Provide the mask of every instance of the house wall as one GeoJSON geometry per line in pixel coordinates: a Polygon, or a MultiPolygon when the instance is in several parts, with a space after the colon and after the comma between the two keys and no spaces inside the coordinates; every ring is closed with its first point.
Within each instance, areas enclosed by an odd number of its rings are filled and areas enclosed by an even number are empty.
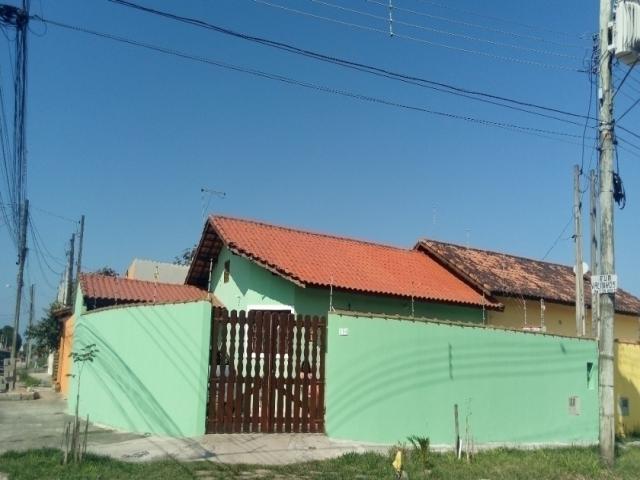
{"type": "MultiPolygon", "coordinates": [[[[541,326],[541,305],[539,301],[519,299],[508,297],[498,297],[498,301],[504,304],[505,308],[503,312],[488,311],[488,325],[519,330],[525,326],[525,303],[527,326],[541,326]]],[[[573,306],[563,305],[549,302],[545,302],[544,321],[547,333],[570,336],[576,336],[575,310],[573,306]]],[[[640,318],[632,316],[616,314],[614,321],[614,337],[622,340],[634,342],[640,340],[640,318]]],[[[586,313],[587,335],[591,337],[591,310],[587,309],[586,313]]]]}
{"type": "MultiPolygon", "coordinates": [[[[211,308],[210,303],[203,301],[190,303],[118,307],[88,312],[77,317],[72,348],[77,352],[86,345],[95,344],[99,350],[93,363],[86,363],[82,372],[80,388],[80,416],[89,415],[92,422],[134,432],[160,434],[175,436],[194,436],[204,434],[207,391],[211,308]]],[[[69,413],[74,413],[80,366],[77,362],[73,366],[74,377],[70,386],[68,407],[69,413]]]]}
{"type": "Polygon", "coordinates": [[[496,444],[594,444],[598,442],[597,347],[595,341],[471,326],[459,326],[352,315],[330,314],[328,321],[328,341],[326,362],[326,432],[331,438],[390,444],[403,441],[410,435],[428,436],[433,445],[454,445],[454,404],[459,404],[460,432],[465,433],[467,417],[472,436],[477,445],[496,444]],[[580,415],[569,414],[570,396],[579,396],[580,415]],[[340,335],[339,329],[348,329],[348,335],[340,335]],[[588,363],[592,364],[588,379],[588,363]]]}
{"type": "Polygon", "coordinates": [[[640,433],[640,344],[624,343],[615,343],[615,374],[614,378],[616,409],[616,429],[619,434],[623,435],[636,434],[640,433]],[[629,403],[629,408],[628,415],[623,415],[620,402],[623,397],[627,399],[629,403]]]}
{"type": "MultiPolygon", "coordinates": [[[[212,289],[217,298],[230,310],[246,310],[249,305],[285,305],[294,307],[296,313],[315,315],[324,315],[329,311],[330,301],[330,291],[326,288],[302,288],[241,256],[232,254],[227,248],[223,248],[212,273],[212,289]],[[230,274],[228,283],[224,283],[224,265],[225,261],[230,261],[230,274]]],[[[411,300],[378,295],[368,295],[334,290],[332,302],[334,309],[372,312],[390,315],[411,315],[412,310],[411,300]]],[[[415,301],[413,307],[414,315],[447,320],[482,323],[482,309],[455,306],[430,302],[415,301]]]]}
{"type": "Polygon", "coordinates": [[[72,373],[72,366],[73,362],[70,356],[72,351],[75,316],[73,314],[62,322],[61,334],[58,351],[58,368],[56,381],[59,385],[60,391],[65,397],[68,393],[69,383],[70,376],[68,375],[72,373]]]}

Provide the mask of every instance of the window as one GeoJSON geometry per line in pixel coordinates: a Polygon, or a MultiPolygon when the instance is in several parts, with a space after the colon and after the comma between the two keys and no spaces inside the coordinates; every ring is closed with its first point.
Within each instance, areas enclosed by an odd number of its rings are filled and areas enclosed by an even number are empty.
{"type": "Polygon", "coordinates": [[[626,397],[620,397],[619,402],[619,407],[621,416],[625,417],[629,416],[629,399],[626,397]]]}
{"type": "Polygon", "coordinates": [[[593,366],[594,366],[593,362],[587,362],[587,387],[590,391],[594,389],[594,371],[593,366]]]}
{"type": "Polygon", "coordinates": [[[224,283],[228,283],[229,282],[230,274],[230,260],[228,260],[224,262],[224,270],[223,281],[224,283]]]}

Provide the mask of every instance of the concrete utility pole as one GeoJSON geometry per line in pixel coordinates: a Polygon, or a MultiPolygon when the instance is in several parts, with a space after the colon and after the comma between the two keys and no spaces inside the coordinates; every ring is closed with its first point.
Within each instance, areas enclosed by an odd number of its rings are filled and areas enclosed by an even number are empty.
{"type": "Polygon", "coordinates": [[[82,215],[80,221],[80,226],[78,246],[78,253],[76,265],[76,281],[74,290],[73,301],[75,301],[75,295],[79,286],[80,277],[81,271],[81,267],[83,247],[84,228],[85,220],[85,215],[82,215]]]}
{"type": "MultiPolygon", "coordinates": [[[[597,223],[597,208],[596,204],[597,192],[596,175],[595,170],[591,170],[589,178],[590,180],[590,251],[591,275],[595,276],[599,274],[598,267],[597,251],[598,245],[596,221],[597,223]]],[[[599,306],[598,297],[596,292],[592,287],[591,294],[591,336],[599,339],[599,320],[598,316],[599,306]]]]}
{"type": "Polygon", "coordinates": [[[16,289],[16,300],[12,344],[11,352],[12,372],[12,389],[15,389],[17,370],[17,337],[19,332],[20,317],[22,294],[24,269],[27,255],[27,231],[29,211],[29,201],[25,200],[21,208],[21,223],[18,253],[18,267],[16,289]]]}
{"type": "MultiPolygon", "coordinates": [[[[28,325],[30,329],[33,325],[34,315],[34,309],[35,295],[34,297],[35,289],[35,285],[31,283],[30,290],[30,300],[29,317],[29,321],[28,325]]],[[[32,341],[29,337],[27,349],[26,363],[26,367],[28,368],[31,360],[32,350],[32,341]]]]}
{"type": "MultiPolygon", "coordinates": [[[[600,216],[600,275],[615,274],[614,262],[613,213],[613,160],[614,156],[612,54],[609,48],[611,41],[611,31],[609,24],[612,19],[612,0],[600,0],[600,29],[599,38],[600,42],[599,75],[599,140],[600,216]]],[[[614,366],[614,321],[615,293],[599,293],[600,312],[599,375],[600,418],[599,427],[600,451],[602,461],[609,466],[614,464],[615,433],[614,412],[614,388],[613,384],[614,366]]]]}
{"type": "Polygon", "coordinates": [[[73,286],[74,254],[75,236],[75,232],[71,237],[70,242],[69,257],[67,281],[66,294],[65,303],[68,307],[72,304],[73,294],[74,289],[73,286]]]}
{"type": "Polygon", "coordinates": [[[575,253],[575,304],[576,326],[576,334],[579,336],[585,336],[585,318],[584,295],[583,249],[582,222],[582,205],[580,191],[580,179],[581,171],[579,166],[575,164],[574,169],[574,231],[575,253]]]}

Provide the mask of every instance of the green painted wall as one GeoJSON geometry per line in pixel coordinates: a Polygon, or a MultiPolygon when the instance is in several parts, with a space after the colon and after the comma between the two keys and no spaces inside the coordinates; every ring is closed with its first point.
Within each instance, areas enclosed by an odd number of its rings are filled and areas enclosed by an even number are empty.
{"type": "MultiPolygon", "coordinates": [[[[213,292],[228,309],[243,310],[249,305],[292,305],[297,313],[315,315],[326,315],[329,309],[329,289],[313,288],[302,288],[265,269],[241,256],[232,254],[225,246],[222,250],[212,273],[212,284],[213,292]],[[223,274],[225,261],[230,261],[230,280],[225,284],[223,274]]],[[[359,294],[336,290],[333,295],[333,309],[377,313],[389,315],[411,315],[411,300],[393,297],[359,294]]],[[[443,304],[415,301],[413,307],[415,316],[457,321],[482,323],[482,313],[480,309],[452,306],[443,304]]]]}
{"type": "MultiPolygon", "coordinates": [[[[176,436],[204,435],[207,390],[211,305],[207,302],[120,307],[82,314],[77,320],[74,335],[73,350],[77,352],[85,345],[96,343],[99,351],[94,362],[86,364],[81,378],[80,413],[83,417],[89,414],[92,422],[128,431],[176,436]]],[[[73,366],[74,377],[69,392],[68,413],[74,413],[77,388],[78,365],[73,366]]]]}
{"type": "Polygon", "coordinates": [[[467,415],[476,444],[592,444],[598,441],[597,351],[596,341],[583,340],[477,327],[331,314],[328,320],[328,343],[326,371],[326,432],[332,438],[389,444],[401,441],[414,434],[429,436],[433,445],[454,445],[454,404],[459,404],[460,428],[464,432],[467,415]],[[579,396],[581,414],[575,417],[569,413],[569,396],[579,396]],[[592,375],[588,383],[587,362],[592,362],[592,375]],[[339,329],[348,328],[348,336],[339,336],[339,329]]]}

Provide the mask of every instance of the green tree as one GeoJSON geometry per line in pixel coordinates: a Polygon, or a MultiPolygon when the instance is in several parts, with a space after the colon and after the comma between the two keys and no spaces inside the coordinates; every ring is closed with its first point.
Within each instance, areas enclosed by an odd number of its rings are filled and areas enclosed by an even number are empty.
{"type": "MultiPolygon", "coordinates": [[[[13,333],[14,330],[12,326],[6,325],[0,329],[0,347],[8,349],[11,349],[12,345],[13,333]]],[[[17,336],[17,341],[16,346],[18,352],[21,348],[22,342],[22,338],[19,333],[17,336]]]]}
{"type": "Polygon", "coordinates": [[[56,302],[52,302],[45,310],[45,314],[40,321],[27,329],[26,335],[32,342],[32,347],[34,352],[41,356],[45,355],[58,348],[59,341],[61,333],[61,326],[54,313],[61,305],[56,302]]]}
{"type": "Polygon", "coordinates": [[[173,263],[177,265],[189,266],[191,263],[196,253],[197,245],[194,245],[190,248],[184,249],[180,255],[174,257],[173,263]]]}
{"type": "Polygon", "coordinates": [[[108,266],[105,266],[101,268],[91,273],[93,273],[112,277],[117,277],[118,273],[112,268],[108,266]]]}

